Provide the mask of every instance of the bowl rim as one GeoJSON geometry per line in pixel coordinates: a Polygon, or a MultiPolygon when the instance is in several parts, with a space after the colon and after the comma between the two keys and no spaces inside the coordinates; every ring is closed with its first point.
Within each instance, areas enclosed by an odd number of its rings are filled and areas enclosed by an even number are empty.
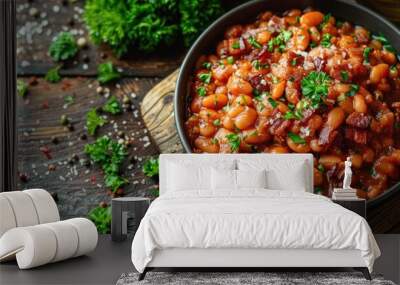
{"type": "MultiPolygon", "coordinates": [[[[208,34],[209,32],[213,30],[219,25],[223,24],[226,19],[227,18],[241,10],[266,1],[264,0],[253,0],[242,4],[230,10],[223,14],[208,26],[200,35],[192,45],[186,54],[179,70],[176,86],[174,91],[173,106],[175,126],[176,127],[179,139],[186,153],[193,153],[192,149],[184,129],[181,126],[180,121],[184,120],[185,116],[186,104],[184,107],[184,111],[183,115],[178,107],[181,103],[178,98],[183,95],[180,89],[184,89],[180,86],[185,86],[186,93],[185,96],[187,96],[187,81],[184,81],[186,72],[192,72],[193,64],[190,63],[190,59],[197,50],[199,45],[208,34]]],[[[329,1],[339,2],[344,5],[350,6],[362,11],[386,25],[389,29],[393,30],[400,38],[400,29],[393,23],[380,14],[357,2],[348,2],[344,0],[331,0],[329,1]]],[[[400,191],[400,181],[395,184],[384,192],[384,195],[380,195],[373,199],[367,201],[369,207],[374,207],[379,205],[400,191]]]]}

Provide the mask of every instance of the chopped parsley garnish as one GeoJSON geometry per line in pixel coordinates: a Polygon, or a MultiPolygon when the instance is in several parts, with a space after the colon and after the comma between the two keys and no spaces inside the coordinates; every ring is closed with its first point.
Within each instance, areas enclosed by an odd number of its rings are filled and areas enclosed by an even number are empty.
{"type": "Polygon", "coordinates": [[[328,33],[324,34],[323,33],[322,41],[321,39],[320,45],[326,48],[328,48],[332,45],[331,44],[332,35],[331,35],[328,33]]]}
{"type": "Polygon", "coordinates": [[[318,165],[317,169],[322,173],[326,172],[325,171],[325,169],[323,165],[322,164],[318,164],[318,165]]]}
{"type": "Polygon", "coordinates": [[[355,84],[351,84],[350,91],[349,91],[345,94],[350,97],[354,96],[359,90],[360,89],[359,85],[355,84]]]}
{"type": "Polygon", "coordinates": [[[129,181],[119,175],[120,168],[127,154],[126,150],[124,145],[112,140],[108,136],[104,136],[97,139],[94,143],[85,145],[84,152],[89,156],[91,160],[100,165],[104,173],[105,185],[115,192],[125,184],[129,181]]]}
{"type": "Polygon", "coordinates": [[[297,120],[301,120],[303,117],[300,110],[295,110],[292,112],[293,111],[288,111],[283,115],[283,119],[288,120],[294,119],[297,120]]]}
{"type": "Polygon", "coordinates": [[[17,81],[17,94],[22,97],[23,97],[27,94],[28,90],[28,85],[23,81],[19,79],[17,81]]]}
{"type": "Polygon", "coordinates": [[[268,100],[268,101],[273,108],[274,110],[278,105],[278,104],[273,98],[269,97],[268,100]]]}
{"type": "Polygon", "coordinates": [[[228,58],[227,56],[227,60],[228,64],[231,64],[231,66],[234,62],[235,61],[233,56],[229,56],[228,58]]]}
{"type": "Polygon", "coordinates": [[[212,66],[211,62],[204,62],[202,65],[203,67],[209,70],[209,68],[210,70],[212,66]]]}
{"type": "Polygon", "coordinates": [[[297,58],[295,58],[291,60],[291,64],[292,66],[296,66],[297,64],[297,58]]]}
{"type": "Polygon", "coordinates": [[[240,47],[240,46],[239,42],[236,42],[234,43],[230,46],[234,49],[239,49],[240,47]]]}
{"type": "Polygon", "coordinates": [[[319,27],[320,27],[320,29],[324,28],[325,26],[329,21],[331,17],[331,13],[326,14],[324,15],[323,20],[319,27]]]}
{"type": "Polygon", "coordinates": [[[149,158],[148,161],[147,159],[143,165],[142,170],[146,177],[154,177],[159,175],[159,159],[157,158],[149,158]]]}
{"type": "Polygon", "coordinates": [[[295,105],[292,103],[288,103],[288,105],[287,105],[290,110],[293,111],[295,109],[295,105]]]}
{"type": "Polygon", "coordinates": [[[239,135],[233,133],[231,134],[226,135],[226,139],[227,138],[232,151],[235,152],[239,150],[239,148],[241,140],[239,136],[239,135]]]}
{"type": "Polygon", "coordinates": [[[122,76],[121,75],[117,69],[116,69],[112,63],[113,62],[105,62],[107,63],[103,63],[98,66],[98,81],[102,84],[118,79],[122,76]]]}
{"type": "Polygon", "coordinates": [[[46,81],[52,83],[56,83],[60,81],[61,79],[61,77],[59,73],[59,68],[60,70],[61,66],[57,66],[53,68],[52,68],[46,73],[45,78],[46,81]]]}
{"type": "Polygon", "coordinates": [[[260,48],[263,46],[258,42],[257,42],[255,38],[252,36],[251,35],[248,39],[248,41],[250,44],[251,45],[255,48],[261,49],[260,48]]]}
{"type": "Polygon", "coordinates": [[[211,81],[211,73],[202,73],[198,75],[199,79],[203,82],[207,84],[209,84],[211,81]]]}
{"type": "Polygon", "coordinates": [[[201,97],[207,96],[206,95],[206,88],[203,86],[200,87],[196,89],[198,90],[196,90],[198,95],[201,97]]]}
{"type": "Polygon", "coordinates": [[[219,141],[215,138],[212,138],[211,141],[212,144],[216,145],[218,142],[219,141]]]}
{"type": "Polygon", "coordinates": [[[341,71],[340,74],[343,81],[348,81],[349,77],[349,75],[347,71],[341,71]]]}
{"type": "Polygon", "coordinates": [[[102,110],[113,115],[116,115],[122,113],[122,109],[120,104],[116,97],[115,96],[111,96],[107,101],[102,108],[102,110]]]}
{"type": "Polygon", "coordinates": [[[274,49],[274,47],[278,47],[278,49],[281,53],[285,48],[286,46],[286,42],[288,42],[292,36],[292,32],[288,31],[282,30],[279,35],[272,39],[268,42],[268,51],[272,52],[274,49]]]}
{"type": "Polygon", "coordinates": [[[310,48],[313,48],[317,46],[317,43],[316,43],[312,41],[309,45],[310,45],[310,48]]]}
{"type": "Polygon", "coordinates": [[[323,100],[328,94],[328,89],[331,79],[327,73],[323,72],[312,71],[312,72],[302,79],[301,83],[301,87],[303,96],[311,101],[311,107],[317,109],[323,101],[323,100]]]}
{"type": "Polygon", "coordinates": [[[221,126],[221,122],[220,119],[217,119],[213,121],[213,125],[216,126],[221,126]]]}
{"type": "Polygon", "coordinates": [[[256,70],[260,70],[261,69],[261,65],[259,60],[254,60],[252,61],[252,65],[256,70]]]}
{"type": "Polygon", "coordinates": [[[86,120],[86,127],[89,134],[90,135],[94,136],[98,127],[102,127],[107,121],[102,117],[98,115],[96,110],[97,109],[93,108],[87,113],[86,120]]]}
{"type": "Polygon", "coordinates": [[[78,51],[78,46],[74,38],[71,33],[67,32],[60,32],[51,44],[49,48],[49,53],[53,60],[56,61],[63,61],[71,58],[75,56],[78,51]]]}
{"type": "Polygon", "coordinates": [[[372,38],[382,43],[384,49],[388,51],[396,54],[396,51],[393,46],[392,46],[384,35],[380,33],[379,35],[372,35],[372,38]]]}
{"type": "Polygon", "coordinates": [[[363,51],[364,62],[369,63],[369,56],[371,52],[374,49],[370,47],[366,47],[363,51]]]}
{"type": "Polygon", "coordinates": [[[294,143],[299,144],[305,144],[306,142],[303,138],[296,134],[292,132],[288,132],[288,136],[294,143]]]}

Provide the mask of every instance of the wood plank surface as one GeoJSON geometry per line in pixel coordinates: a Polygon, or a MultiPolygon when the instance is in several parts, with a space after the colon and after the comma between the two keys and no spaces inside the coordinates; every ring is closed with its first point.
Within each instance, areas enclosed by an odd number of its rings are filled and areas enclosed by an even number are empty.
{"type": "MultiPolygon", "coordinates": [[[[102,201],[109,202],[110,198],[104,185],[102,172],[96,164],[87,168],[78,161],[69,162],[74,154],[78,155],[79,160],[87,158],[83,150],[85,144],[95,141],[95,137],[88,136],[87,140],[81,140],[81,135],[85,133],[86,112],[91,108],[101,106],[107,99],[103,96],[96,93],[97,84],[95,80],[84,78],[64,78],[60,84],[49,84],[42,79],[38,79],[38,84],[30,87],[30,91],[25,99],[18,97],[18,167],[20,174],[28,175],[28,182],[18,181],[19,189],[36,188],[43,188],[57,194],[59,200],[58,204],[61,214],[65,218],[75,216],[85,216],[90,209],[96,206],[102,201]],[[60,124],[60,118],[63,114],[68,116],[73,124],[75,130],[71,131],[60,124]],[[51,159],[46,158],[40,147],[47,147],[50,151],[51,159]],[[67,106],[65,99],[68,95],[73,97],[73,103],[67,106]],[[54,136],[60,140],[58,144],[51,143],[54,136]]],[[[144,95],[159,79],[136,78],[120,80],[118,89],[111,84],[111,94],[120,98],[125,94],[132,98],[133,110],[116,116],[108,116],[109,124],[99,128],[97,137],[107,134],[114,139],[118,139],[117,131],[123,131],[133,145],[128,148],[129,157],[123,167],[123,176],[129,179],[129,184],[124,187],[125,195],[136,196],[151,196],[149,191],[155,188],[154,181],[145,177],[141,170],[143,162],[148,156],[158,155],[158,148],[151,140],[140,116],[140,105],[144,95]]]]}
{"type": "MultiPolygon", "coordinates": [[[[88,32],[82,19],[84,1],[65,1],[57,0],[33,1],[17,0],[17,70],[18,74],[27,76],[34,75],[39,76],[43,75],[52,67],[56,65],[49,56],[47,51],[53,38],[61,31],[70,31],[76,38],[83,37],[89,39],[88,32]],[[34,16],[29,12],[35,9],[39,12],[37,16],[34,16]],[[70,3],[65,6],[61,3],[70,3]]],[[[113,61],[115,65],[122,69],[123,76],[140,76],[155,77],[166,76],[178,67],[186,51],[181,47],[177,46],[167,49],[161,49],[151,54],[146,54],[138,52],[134,50],[129,50],[129,56],[119,59],[112,55],[112,51],[106,46],[97,46],[90,42],[88,47],[80,50],[76,58],[66,63],[60,74],[67,76],[95,76],[97,73],[97,65],[102,62],[109,60],[113,61]],[[88,63],[83,62],[84,55],[90,59],[88,63]]]]}

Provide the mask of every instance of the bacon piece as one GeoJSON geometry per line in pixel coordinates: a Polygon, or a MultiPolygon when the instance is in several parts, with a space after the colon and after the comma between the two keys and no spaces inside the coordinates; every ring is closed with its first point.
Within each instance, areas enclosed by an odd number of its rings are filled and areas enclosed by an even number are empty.
{"type": "Polygon", "coordinates": [[[363,113],[353,112],[348,116],[345,123],[351,126],[364,129],[368,128],[372,119],[373,118],[369,115],[363,113]]]}
{"type": "Polygon", "coordinates": [[[346,139],[351,140],[357,143],[362,144],[367,144],[368,134],[369,133],[365,130],[358,129],[354,128],[346,128],[345,131],[345,135],[346,139]]]}
{"type": "Polygon", "coordinates": [[[322,146],[326,146],[331,144],[335,139],[338,134],[338,131],[335,130],[328,126],[324,126],[320,133],[318,141],[318,144],[322,146]]]}

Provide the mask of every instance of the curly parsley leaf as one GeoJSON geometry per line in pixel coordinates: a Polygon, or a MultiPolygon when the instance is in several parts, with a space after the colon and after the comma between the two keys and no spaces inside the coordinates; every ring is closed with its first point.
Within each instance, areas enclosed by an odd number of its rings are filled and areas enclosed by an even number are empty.
{"type": "Polygon", "coordinates": [[[211,74],[210,72],[208,73],[202,73],[198,75],[198,78],[204,83],[209,84],[211,81],[211,74]]]}
{"type": "Polygon", "coordinates": [[[110,233],[111,227],[111,222],[112,218],[111,213],[111,207],[104,207],[106,208],[100,207],[95,207],[97,208],[93,208],[88,214],[88,217],[96,226],[98,233],[102,234],[106,234],[110,233]]]}
{"type": "Polygon", "coordinates": [[[97,139],[94,143],[85,145],[84,152],[89,156],[92,161],[99,164],[104,172],[104,178],[106,186],[110,188],[114,192],[116,191],[129,181],[119,175],[120,169],[123,162],[127,155],[126,151],[125,146],[113,140],[106,136],[102,137],[97,139]]]}
{"type": "Polygon", "coordinates": [[[323,33],[322,39],[320,43],[320,45],[326,48],[329,48],[331,45],[332,34],[331,36],[329,33],[325,33],[324,35],[323,33]]]}
{"type": "Polygon", "coordinates": [[[102,108],[103,111],[109,113],[113,115],[116,115],[122,113],[122,109],[120,103],[115,96],[111,96],[107,101],[102,108]]]}
{"type": "Polygon", "coordinates": [[[226,135],[226,137],[230,146],[231,150],[234,152],[238,151],[240,146],[241,141],[241,137],[240,139],[239,135],[233,133],[231,134],[226,135]]]}
{"type": "Polygon", "coordinates": [[[147,160],[146,160],[142,168],[143,173],[148,177],[152,177],[160,175],[159,174],[159,159],[157,158],[151,158],[147,160]]]}
{"type": "Polygon", "coordinates": [[[28,85],[22,80],[18,79],[17,82],[17,94],[22,97],[23,97],[27,94],[28,90],[28,85]]]}
{"type": "Polygon", "coordinates": [[[347,71],[343,71],[343,69],[340,73],[342,80],[346,82],[347,80],[348,82],[349,76],[349,75],[347,71]]]}
{"type": "Polygon", "coordinates": [[[51,83],[56,83],[60,81],[61,79],[61,77],[59,73],[59,68],[60,70],[61,66],[57,66],[49,70],[48,71],[45,76],[45,80],[51,83]]]}
{"type": "Polygon", "coordinates": [[[305,144],[306,142],[303,138],[296,134],[292,132],[288,132],[288,134],[287,134],[290,139],[296,144],[305,144]]]}
{"type": "Polygon", "coordinates": [[[255,48],[259,49],[263,46],[252,36],[251,35],[248,39],[249,44],[255,48]]]}
{"type": "Polygon", "coordinates": [[[322,104],[324,99],[328,94],[328,89],[331,79],[327,73],[323,72],[311,71],[307,76],[302,79],[301,83],[301,87],[303,96],[311,101],[311,107],[316,109],[322,104]]]}
{"type": "Polygon", "coordinates": [[[205,87],[203,86],[199,86],[201,87],[198,87],[196,91],[197,91],[197,94],[201,97],[207,96],[206,95],[207,92],[205,87]]]}
{"type": "Polygon", "coordinates": [[[107,63],[103,63],[98,66],[98,81],[102,84],[107,83],[114,80],[118,79],[122,76],[121,75],[118,71],[113,65],[112,62],[105,62],[107,63]]]}
{"type": "Polygon", "coordinates": [[[345,94],[349,97],[352,97],[353,96],[359,91],[360,87],[359,85],[355,84],[351,84],[350,91],[349,91],[345,94]]]}
{"type": "Polygon", "coordinates": [[[53,60],[58,61],[64,61],[71,58],[75,56],[78,51],[78,46],[73,36],[68,32],[60,32],[55,39],[51,44],[49,48],[49,53],[53,60]]]}
{"type": "Polygon", "coordinates": [[[96,110],[97,109],[93,108],[87,113],[86,120],[86,126],[89,134],[94,136],[98,127],[102,127],[107,121],[102,117],[98,115],[96,110]]]}
{"type": "Polygon", "coordinates": [[[370,47],[366,47],[363,51],[364,62],[369,63],[369,56],[370,54],[373,50],[374,49],[370,47]]]}
{"type": "Polygon", "coordinates": [[[268,47],[268,51],[272,52],[274,49],[276,46],[281,53],[285,48],[286,46],[286,44],[290,39],[292,36],[292,32],[284,30],[282,30],[279,35],[269,41],[267,45],[268,47]]]}

